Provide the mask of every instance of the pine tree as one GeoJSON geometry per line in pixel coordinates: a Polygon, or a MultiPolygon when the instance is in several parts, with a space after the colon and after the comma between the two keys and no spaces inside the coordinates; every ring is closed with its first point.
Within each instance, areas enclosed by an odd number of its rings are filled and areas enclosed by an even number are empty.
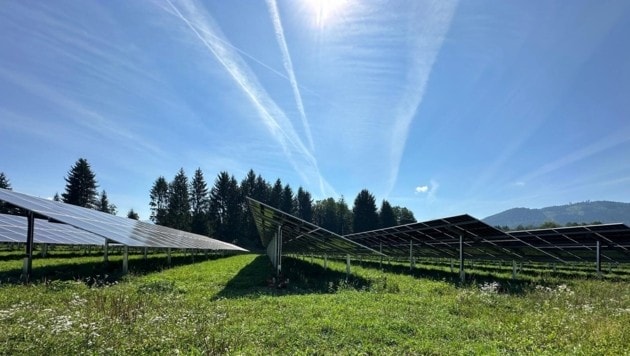
{"type": "Polygon", "coordinates": [[[340,229],[341,225],[339,221],[338,206],[337,202],[332,198],[328,198],[323,200],[316,202],[313,208],[313,223],[325,229],[336,233],[340,233],[340,229]]]}
{"type": "Polygon", "coordinates": [[[226,172],[221,172],[217,177],[214,185],[210,193],[210,215],[216,237],[221,240],[237,244],[239,235],[240,237],[242,197],[237,180],[226,172]]]}
{"type": "Polygon", "coordinates": [[[282,192],[282,196],[280,205],[280,209],[285,212],[289,214],[294,214],[295,211],[294,200],[293,192],[290,186],[288,184],[283,188],[282,192]]]}
{"type": "Polygon", "coordinates": [[[168,209],[169,201],[168,183],[164,177],[160,176],[154,183],[150,192],[150,197],[151,199],[150,204],[151,214],[150,218],[155,224],[160,225],[166,226],[167,224],[166,218],[168,209]]]}
{"type": "Polygon", "coordinates": [[[100,195],[95,205],[95,209],[100,211],[114,215],[116,215],[117,211],[117,209],[116,205],[112,204],[109,202],[107,194],[105,190],[103,190],[100,195]]]}
{"type": "Polygon", "coordinates": [[[353,212],[354,216],[353,221],[353,232],[359,232],[368,231],[377,229],[379,224],[377,210],[374,196],[366,189],[363,189],[357,196],[354,202],[353,212]]]}
{"type": "Polygon", "coordinates": [[[383,200],[382,203],[381,208],[379,212],[380,227],[383,228],[391,227],[397,225],[397,221],[392,207],[387,200],[383,200]]]}
{"type": "Polygon", "coordinates": [[[274,184],[270,192],[269,205],[270,205],[275,208],[280,209],[282,201],[283,188],[281,180],[278,178],[274,184]]]}
{"type": "Polygon", "coordinates": [[[127,218],[137,220],[141,219],[140,218],[137,212],[136,213],[132,207],[127,214],[127,218]]]}
{"type": "Polygon", "coordinates": [[[192,213],[191,228],[191,232],[202,235],[209,236],[210,234],[209,209],[209,192],[202,172],[199,167],[195,172],[195,174],[190,185],[190,205],[192,213]]]}
{"type": "MultiPolygon", "coordinates": [[[[257,228],[251,213],[250,214],[248,203],[246,197],[248,197],[260,201],[265,198],[263,193],[262,198],[258,192],[257,179],[256,175],[252,169],[250,169],[245,178],[241,182],[240,186],[241,194],[243,195],[241,213],[243,232],[245,241],[241,246],[253,248],[263,248],[259,238],[257,228]]],[[[264,187],[262,192],[264,193],[264,187]]]]}
{"type": "Polygon", "coordinates": [[[86,159],[80,158],[71,169],[65,179],[66,183],[65,192],[62,194],[63,202],[70,204],[88,208],[94,208],[96,204],[98,195],[97,190],[97,182],[89,164],[86,159]]]}
{"type": "MultiPolygon", "coordinates": [[[[12,188],[10,182],[6,176],[3,172],[0,172],[0,188],[8,190],[12,190],[12,188]]],[[[15,209],[14,209],[7,203],[0,201],[0,213],[5,214],[13,214],[15,209]]]]}
{"type": "Polygon", "coordinates": [[[184,231],[190,231],[191,225],[191,209],[188,191],[188,180],[182,167],[169,185],[168,190],[168,205],[166,217],[167,226],[184,231]]]}
{"type": "Polygon", "coordinates": [[[301,187],[298,188],[297,196],[296,201],[297,199],[297,216],[302,219],[306,221],[311,222],[313,217],[313,202],[310,193],[306,191],[301,187]]]}
{"type": "Polygon", "coordinates": [[[61,200],[60,196],[59,195],[57,191],[53,197],[53,201],[60,202],[61,200]]]}
{"type": "Polygon", "coordinates": [[[353,232],[353,212],[349,208],[343,196],[337,201],[337,208],[338,222],[339,226],[337,232],[342,235],[349,234],[353,232]]]}

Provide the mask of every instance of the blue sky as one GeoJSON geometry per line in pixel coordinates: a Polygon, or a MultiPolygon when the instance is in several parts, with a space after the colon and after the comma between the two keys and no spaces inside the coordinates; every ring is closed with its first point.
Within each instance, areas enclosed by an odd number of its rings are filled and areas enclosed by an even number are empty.
{"type": "Polygon", "coordinates": [[[182,166],[189,176],[200,166],[211,186],[218,172],[226,170],[241,180],[250,168],[267,178],[310,190],[315,199],[344,196],[349,203],[365,187],[378,198],[411,208],[419,221],[466,212],[480,218],[514,207],[539,207],[589,200],[630,201],[630,1],[354,1],[350,0],[258,1],[61,1],[48,2],[4,1],[0,7],[0,167],[16,191],[46,197],[63,192],[65,174],[80,156],[89,159],[100,186],[124,215],[131,207],[147,220],[150,187],[159,175],[171,179],[182,166]]]}

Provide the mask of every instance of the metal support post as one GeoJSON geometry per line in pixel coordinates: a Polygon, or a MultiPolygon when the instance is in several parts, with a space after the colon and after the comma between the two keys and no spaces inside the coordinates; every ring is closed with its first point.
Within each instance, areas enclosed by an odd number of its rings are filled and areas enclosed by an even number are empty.
{"type": "Polygon", "coordinates": [[[103,246],[103,251],[104,255],[103,256],[103,260],[104,262],[108,262],[108,251],[109,245],[108,240],[105,240],[104,247],[103,246]]]}
{"type": "Polygon", "coordinates": [[[327,256],[325,253],[324,258],[324,269],[327,269],[327,256]]]}
{"type": "Polygon", "coordinates": [[[410,271],[412,271],[414,267],[413,254],[413,242],[414,241],[410,240],[410,255],[409,259],[410,263],[410,271]]]}
{"type": "Polygon", "coordinates": [[[383,254],[382,256],[382,243],[379,243],[379,252],[381,253],[380,258],[379,267],[382,271],[383,254]]]}
{"type": "Polygon", "coordinates": [[[123,274],[127,274],[128,272],[128,247],[126,244],[123,249],[123,274]]]}
{"type": "Polygon", "coordinates": [[[46,257],[48,248],[48,244],[43,244],[42,246],[41,255],[42,257],[46,257]]]}
{"type": "Polygon", "coordinates": [[[348,253],[346,256],[346,279],[347,281],[349,277],[351,272],[350,265],[350,256],[348,253]]]}
{"type": "Polygon", "coordinates": [[[517,273],[517,264],[515,260],[513,260],[512,278],[512,279],[516,279],[517,273]]]}
{"type": "Polygon", "coordinates": [[[453,273],[454,271],[454,263],[452,259],[450,261],[450,272],[453,273]]]}
{"type": "Polygon", "coordinates": [[[171,249],[169,246],[167,249],[167,262],[170,267],[171,264],[171,249]]]}
{"type": "Polygon", "coordinates": [[[601,268],[601,253],[600,255],[601,249],[601,241],[598,239],[596,242],[596,265],[597,277],[600,278],[602,277],[601,268]]]}
{"type": "Polygon", "coordinates": [[[462,284],[465,282],[464,260],[464,251],[463,234],[458,237],[460,238],[459,245],[459,259],[460,257],[459,266],[460,280],[462,284]]]}
{"type": "Polygon", "coordinates": [[[30,278],[32,271],[32,265],[34,233],[34,226],[35,222],[34,213],[31,211],[29,211],[27,217],[27,233],[26,250],[23,267],[23,277],[26,282],[28,282],[30,278]]]}
{"type": "Polygon", "coordinates": [[[147,259],[147,257],[148,247],[144,247],[143,256],[144,261],[148,260],[147,259]]]}

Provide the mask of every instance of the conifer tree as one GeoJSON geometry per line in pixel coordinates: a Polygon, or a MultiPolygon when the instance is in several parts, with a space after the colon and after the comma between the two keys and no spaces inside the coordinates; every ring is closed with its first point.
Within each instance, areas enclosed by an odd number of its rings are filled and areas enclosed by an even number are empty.
{"type": "Polygon", "coordinates": [[[280,207],[281,210],[289,214],[294,214],[295,211],[294,200],[293,192],[290,186],[288,184],[283,188],[282,193],[280,207]]]}
{"type": "Polygon", "coordinates": [[[167,222],[166,220],[169,202],[168,184],[166,180],[163,176],[159,176],[154,183],[150,192],[150,197],[151,199],[150,204],[151,214],[150,218],[155,224],[160,225],[166,226],[167,222]]]}
{"type": "Polygon", "coordinates": [[[65,179],[66,183],[65,191],[62,195],[63,202],[70,204],[88,208],[94,208],[97,202],[97,183],[95,177],[95,175],[86,159],[80,158],[71,169],[65,179]]]}
{"type": "Polygon", "coordinates": [[[306,221],[311,222],[313,217],[313,202],[310,193],[306,191],[301,187],[299,186],[296,199],[297,201],[297,216],[302,219],[306,221]]]}
{"type": "Polygon", "coordinates": [[[190,185],[190,205],[192,214],[191,227],[191,232],[202,235],[209,236],[210,234],[209,209],[209,192],[202,172],[199,167],[195,172],[195,173],[190,185]]]}
{"type": "Polygon", "coordinates": [[[137,212],[136,213],[132,207],[127,214],[127,218],[133,219],[135,220],[139,220],[140,218],[137,212]]]}
{"type": "Polygon", "coordinates": [[[216,237],[221,240],[233,243],[238,243],[238,237],[240,236],[241,228],[242,199],[238,183],[235,178],[224,171],[217,176],[215,183],[210,193],[210,211],[211,219],[216,237]]]}
{"type": "Polygon", "coordinates": [[[397,221],[393,209],[391,205],[387,200],[383,200],[381,207],[379,211],[379,219],[381,228],[385,228],[395,226],[397,225],[397,221]]]}
{"type": "Polygon", "coordinates": [[[168,205],[166,217],[167,226],[184,231],[190,231],[191,225],[191,210],[188,187],[189,188],[187,176],[186,175],[182,167],[168,186],[168,205]]]}
{"type": "Polygon", "coordinates": [[[95,207],[95,209],[100,211],[114,215],[116,215],[117,211],[117,209],[116,205],[112,204],[109,202],[107,194],[105,190],[103,190],[100,195],[96,202],[95,207]]]}
{"type": "Polygon", "coordinates": [[[374,196],[366,189],[363,189],[357,196],[354,202],[353,213],[354,214],[353,221],[353,230],[355,233],[377,229],[379,224],[377,210],[374,196]]]}

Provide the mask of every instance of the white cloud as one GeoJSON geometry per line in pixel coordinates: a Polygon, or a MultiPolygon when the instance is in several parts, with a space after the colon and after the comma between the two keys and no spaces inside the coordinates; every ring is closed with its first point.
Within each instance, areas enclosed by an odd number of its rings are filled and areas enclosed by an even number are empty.
{"type": "Polygon", "coordinates": [[[424,193],[428,192],[429,188],[428,186],[424,185],[422,186],[418,186],[415,188],[415,192],[418,193],[424,193]]]}

